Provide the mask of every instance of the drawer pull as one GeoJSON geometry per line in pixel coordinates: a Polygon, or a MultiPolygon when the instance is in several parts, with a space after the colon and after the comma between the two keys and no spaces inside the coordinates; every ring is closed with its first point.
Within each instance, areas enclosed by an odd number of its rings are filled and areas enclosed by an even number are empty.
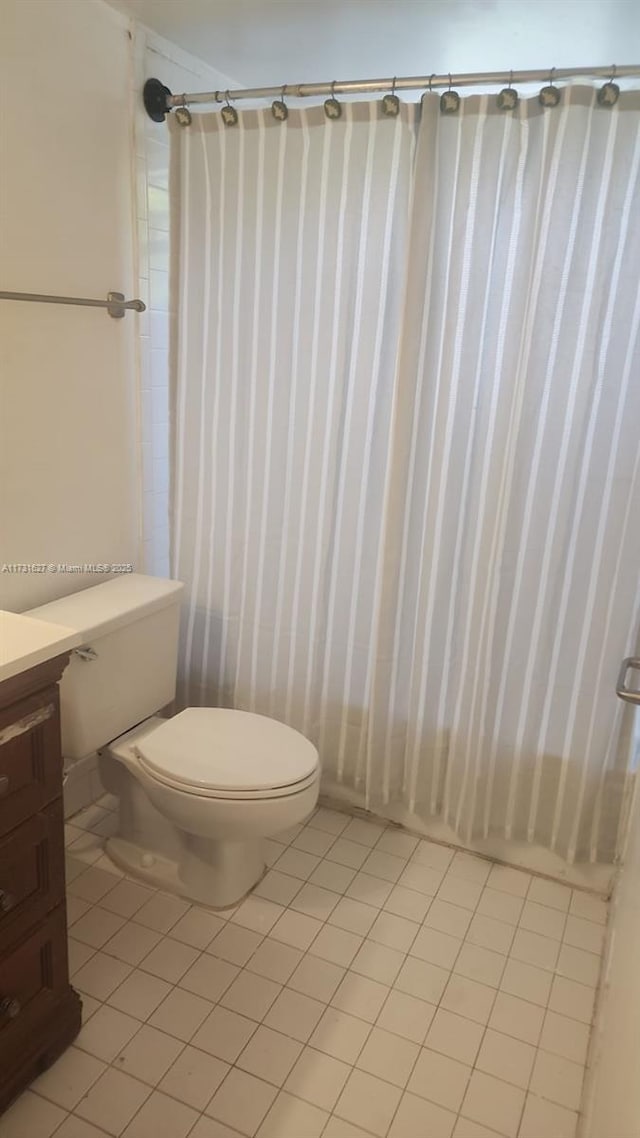
{"type": "Polygon", "coordinates": [[[9,786],[9,778],[6,776],[0,776],[0,796],[4,795],[8,792],[9,786]]]}
{"type": "Polygon", "coordinates": [[[0,889],[0,912],[5,913],[9,912],[13,907],[15,903],[15,897],[6,891],[0,889]]]}
{"type": "Polygon", "coordinates": [[[10,1019],[15,1019],[19,1014],[21,1010],[21,1005],[17,999],[9,997],[6,997],[0,1000],[0,1016],[10,1019]]]}
{"type": "Polygon", "coordinates": [[[33,729],[52,717],[55,711],[55,705],[51,703],[40,708],[35,711],[28,714],[19,720],[0,730],[0,746],[4,745],[12,739],[33,729]]]}

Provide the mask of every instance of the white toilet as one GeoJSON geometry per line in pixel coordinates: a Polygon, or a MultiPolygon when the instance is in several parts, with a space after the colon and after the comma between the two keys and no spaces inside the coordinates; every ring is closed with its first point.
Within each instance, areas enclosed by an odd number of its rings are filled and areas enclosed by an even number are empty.
{"type": "Polygon", "coordinates": [[[83,647],[75,650],[61,683],[62,748],[65,759],[73,761],[99,750],[101,775],[105,788],[119,797],[118,833],[105,842],[109,855],[124,871],[211,908],[232,906],[253,887],[264,871],[262,840],[304,820],[314,810],[318,795],[320,770],[317,750],[303,735],[278,721],[252,713],[218,708],[188,708],[168,720],[155,714],[172,701],[175,694],[181,583],[129,573],[32,610],[28,614],[82,631],[83,647]]]}

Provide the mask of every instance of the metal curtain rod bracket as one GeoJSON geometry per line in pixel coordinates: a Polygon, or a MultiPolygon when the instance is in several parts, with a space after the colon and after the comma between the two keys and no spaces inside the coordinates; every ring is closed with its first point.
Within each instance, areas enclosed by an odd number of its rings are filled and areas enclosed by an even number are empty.
{"type": "MultiPolygon", "coordinates": [[[[253,99],[282,99],[287,95],[295,98],[318,97],[336,94],[349,95],[359,93],[371,94],[379,92],[472,86],[491,86],[509,81],[511,85],[545,82],[549,79],[549,69],[516,72],[508,70],[500,72],[371,79],[284,85],[268,87],[174,95],[159,79],[151,78],[145,82],[143,92],[144,105],[148,115],[154,122],[162,122],[174,108],[207,103],[217,103],[229,96],[233,101],[253,99]]],[[[616,78],[640,77],[640,65],[610,67],[553,68],[554,81],[581,78],[610,80],[613,72],[616,78]]]]}
{"type": "Polygon", "coordinates": [[[124,294],[116,291],[108,291],[106,300],[60,296],[56,296],[45,294],[0,291],[0,299],[95,307],[106,309],[110,316],[117,319],[123,318],[128,310],[139,312],[145,312],[146,306],[143,301],[139,299],[125,300],[124,294]]]}

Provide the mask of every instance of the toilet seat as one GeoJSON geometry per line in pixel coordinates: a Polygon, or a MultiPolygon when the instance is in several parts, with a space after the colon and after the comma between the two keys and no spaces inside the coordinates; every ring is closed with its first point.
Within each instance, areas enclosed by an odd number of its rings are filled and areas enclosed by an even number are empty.
{"type": "Polygon", "coordinates": [[[150,731],[135,744],[135,751],[141,765],[150,777],[183,793],[212,798],[242,800],[277,798],[299,793],[315,782],[318,776],[318,755],[315,747],[297,731],[273,719],[252,713],[221,708],[189,708],[150,731]]]}

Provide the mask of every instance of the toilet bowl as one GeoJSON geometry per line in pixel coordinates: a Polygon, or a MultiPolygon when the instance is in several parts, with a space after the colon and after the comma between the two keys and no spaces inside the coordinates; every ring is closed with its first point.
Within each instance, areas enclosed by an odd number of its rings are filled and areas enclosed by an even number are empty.
{"type": "Polygon", "coordinates": [[[263,839],[284,831],[310,815],[318,799],[319,769],[317,750],[304,736],[283,724],[263,716],[228,709],[190,708],[167,720],[152,718],[110,744],[100,755],[100,772],[104,786],[121,799],[118,834],[106,840],[107,852],[120,867],[158,887],[176,892],[198,903],[217,908],[233,905],[252,888],[265,870],[263,839]]]}
{"type": "Polygon", "coordinates": [[[238,710],[190,707],[169,719],[157,716],[175,697],[181,582],[128,574],[31,610],[30,615],[81,631],[84,645],[73,652],[60,686],[62,749],[67,765],[97,751],[103,786],[119,798],[118,831],[105,842],[109,855],[126,872],[203,905],[219,908],[234,906],[264,873],[264,840],[309,817],[317,802],[320,772],[317,748],[295,729],[267,717],[238,710]]]}

